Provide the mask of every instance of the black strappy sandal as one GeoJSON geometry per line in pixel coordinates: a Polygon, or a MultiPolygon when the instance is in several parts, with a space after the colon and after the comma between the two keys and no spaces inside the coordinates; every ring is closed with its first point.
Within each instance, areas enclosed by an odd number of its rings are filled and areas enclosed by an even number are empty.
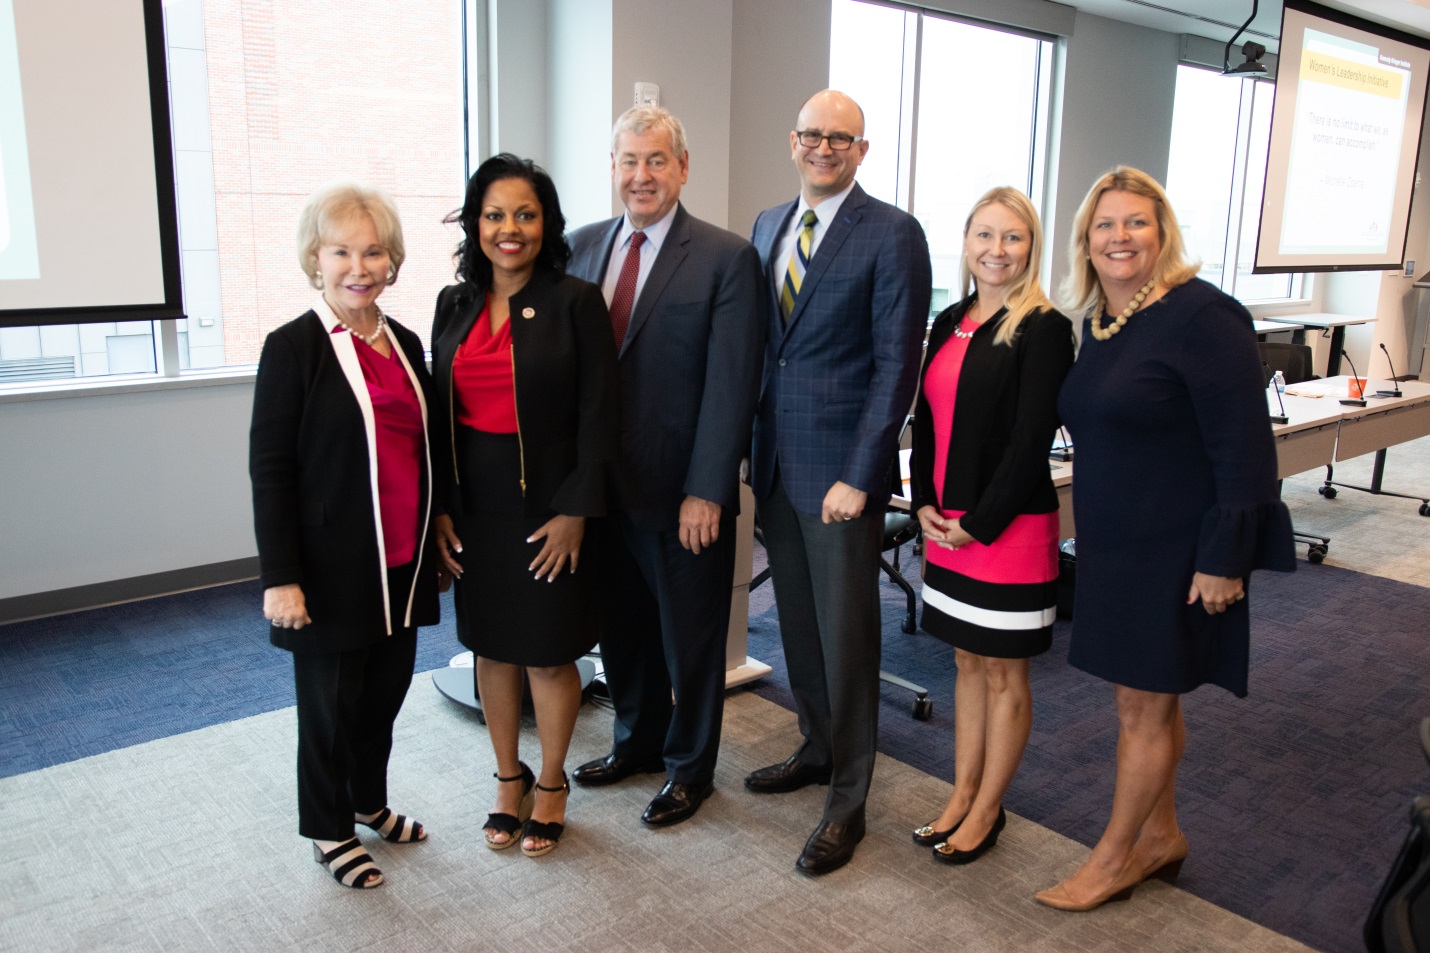
{"type": "MultiPolygon", "coordinates": [[[[540,857],[555,849],[564,830],[564,822],[544,822],[528,819],[523,826],[521,833],[523,855],[530,857],[540,857]],[[539,838],[548,841],[544,846],[528,849],[523,842],[528,838],[539,838]]],[[[537,789],[551,793],[566,791],[569,795],[570,788],[569,780],[563,770],[563,784],[558,787],[548,787],[537,784],[533,785],[537,789]]]]}
{"type": "Polygon", "coordinates": [[[521,770],[519,774],[509,777],[502,777],[494,772],[493,776],[500,783],[522,781],[522,795],[517,815],[500,812],[490,813],[483,827],[486,844],[491,850],[504,850],[517,844],[519,839],[517,835],[523,828],[523,824],[529,819],[534,806],[536,779],[531,769],[523,762],[519,762],[521,770]],[[493,834],[505,834],[507,839],[499,841],[493,839],[493,834]]]}

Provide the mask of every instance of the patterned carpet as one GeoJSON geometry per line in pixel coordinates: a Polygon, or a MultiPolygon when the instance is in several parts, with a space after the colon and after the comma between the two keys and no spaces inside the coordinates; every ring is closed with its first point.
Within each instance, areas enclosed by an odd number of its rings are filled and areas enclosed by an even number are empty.
{"type": "MultiPolygon", "coordinates": [[[[1294,574],[1258,573],[1252,583],[1253,636],[1250,697],[1243,701],[1217,688],[1203,688],[1184,699],[1189,739],[1179,778],[1180,816],[1192,850],[1178,885],[1211,902],[1320,949],[1337,953],[1363,950],[1360,927],[1405,833],[1409,802],[1430,789],[1416,733],[1419,720],[1430,712],[1430,643],[1425,639],[1430,590],[1374,576],[1302,562],[1294,574]]],[[[1005,802],[1008,809],[1089,846],[1097,840],[1110,815],[1117,728],[1110,686],[1065,664],[1070,624],[1058,623],[1053,648],[1033,663],[1034,725],[1025,759],[1005,802]]],[[[927,635],[902,633],[903,595],[884,582],[884,669],[929,688],[935,715],[928,723],[911,719],[909,692],[883,685],[879,751],[952,783],[954,650],[927,635]]],[[[751,595],[750,655],[775,667],[776,671],[752,690],[792,710],[770,586],[751,595]]],[[[926,817],[936,817],[944,803],[938,799],[923,806],[926,817]]]]}
{"type": "MultiPolygon", "coordinates": [[[[1402,836],[1408,802],[1430,788],[1416,744],[1415,725],[1426,712],[1430,649],[1424,638],[1430,590],[1352,571],[1303,565],[1295,575],[1260,574],[1253,586],[1254,634],[1251,697],[1243,702],[1212,688],[1187,697],[1190,742],[1181,777],[1183,823],[1193,847],[1181,886],[1197,896],[1325,951],[1358,950],[1360,924],[1402,836]]],[[[291,706],[289,657],[268,646],[256,584],[248,583],[0,627],[0,778],[291,706]]],[[[1008,810],[1088,845],[1097,837],[1110,806],[1116,727],[1108,686],[1065,665],[1067,626],[1059,625],[1053,650],[1033,664],[1035,724],[1027,756],[1007,800],[1008,810]]],[[[947,781],[952,775],[953,651],[927,636],[901,634],[902,594],[885,584],[885,668],[930,687],[934,720],[914,722],[907,692],[884,686],[880,752],[947,781]]],[[[775,666],[775,673],[752,690],[790,708],[769,585],[752,596],[750,654],[775,666]]],[[[418,671],[439,667],[460,649],[449,621],[421,638],[418,671]]],[[[912,817],[933,817],[941,795],[901,808],[912,817]]],[[[1031,882],[1051,881],[1063,870],[1027,873],[1031,882]]]]}

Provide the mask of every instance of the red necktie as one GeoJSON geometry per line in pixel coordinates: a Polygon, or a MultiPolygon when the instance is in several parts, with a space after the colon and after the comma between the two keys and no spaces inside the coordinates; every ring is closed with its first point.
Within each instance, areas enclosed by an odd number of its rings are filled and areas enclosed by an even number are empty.
{"type": "Polygon", "coordinates": [[[635,297],[637,280],[640,268],[640,250],[646,238],[642,231],[636,231],[630,236],[629,245],[614,292],[610,307],[610,312],[617,349],[621,347],[627,330],[635,297]]]}

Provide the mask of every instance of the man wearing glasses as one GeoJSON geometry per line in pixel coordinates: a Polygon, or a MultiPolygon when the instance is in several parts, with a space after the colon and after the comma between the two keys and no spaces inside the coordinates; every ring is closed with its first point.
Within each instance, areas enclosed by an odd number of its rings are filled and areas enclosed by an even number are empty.
{"type": "Polygon", "coordinates": [[[880,634],[878,571],[890,474],[899,432],[912,403],[931,296],[931,266],[925,235],[913,216],[867,195],[853,179],[868,149],[862,109],[844,93],[826,89],[805,102],[789,140],[801,187],[798,199],[761,213],[752,232],[772,297],[761,395],[755,430],[752,479],[775,588],[781,634],[804,742],[787,761],[751,772],[745,783],[753,792],[789,792],[813,783],[830,784],[822,817],[795,865],[803,873],[819,875],[847,864],[865,831],[864,808],[875,762],[880,634]]]}

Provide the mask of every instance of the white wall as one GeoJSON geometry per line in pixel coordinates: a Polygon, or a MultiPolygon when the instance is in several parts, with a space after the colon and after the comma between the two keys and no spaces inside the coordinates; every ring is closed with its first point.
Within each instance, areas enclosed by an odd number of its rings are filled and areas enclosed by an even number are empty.
{"type": "Polygon", "coordinates": [[[0,504],[0,599],[26,595],[256,556],[247,470],[247,432],[252,400],[252,382],[245,381],[220,385],[0,403],[0,504]]]}

